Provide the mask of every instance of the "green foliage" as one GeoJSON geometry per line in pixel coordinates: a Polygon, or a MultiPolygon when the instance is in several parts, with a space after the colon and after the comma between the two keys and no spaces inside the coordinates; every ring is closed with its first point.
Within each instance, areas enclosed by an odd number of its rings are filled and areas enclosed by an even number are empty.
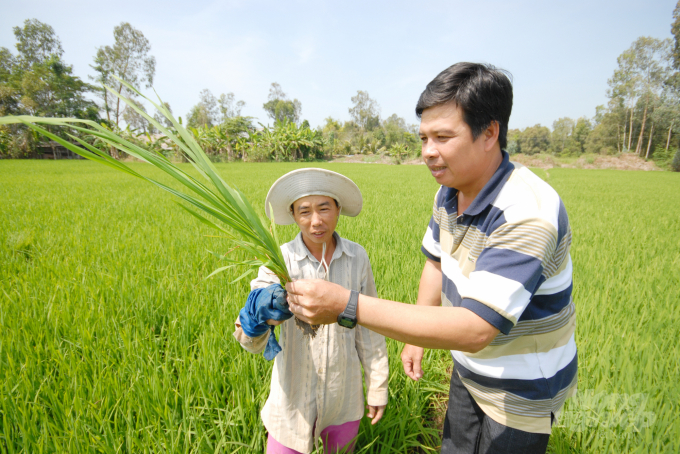
{"type": "MultiPolygon", "coordinates": [[[[264,453],[266,434],[259,415],[267,397],[273,364],[242,350],[230,334],[249,289],[247,283],[228,284],[241,274],[235,270],[204,280],[220,262],[204,250],[229,251],[225,243],[145,182],[90,162],[0,161],[0,364],[0,449],[9,452],[168,452],[264,453]],[[30,233],[30,259],[16,248],[30,233]]],[[[680,321],[676,284],[680,279],[677,211],[667,209],[680,204],[679,173],[551,169],[548,182],[561,194],[573,228],[574,297],[578,319],[576,338],[579,351],[578,396],[569,400],[552,434],[548,451],[555,454],[598,453],[671,453],[680,451],[679,387],[680,321]],[[653,223],[631,223],[629,215],[645,205],[653,223]],[[640,415],[652,415],[648,425],[632,426],[640,415]]],[[[379,297],[414,303],[423,262],[420,246],[437,186],[423,166],[374,166],[343,164],[319,164],[354,179],[364,194],[364,211],[356,218],[342,217],[337,231],[344,237],[362,244],[369,252],[379,297]],[[408,213],[394,215],[394,207],[409,206],[408,213]]],[[[438,418],[446,404],[451,361],[449,352],[426,350],[423,379],[415,383],[404,375],[399,357],[402,345],[388,339],[390,367],[389,400],[385,416],[376,427],[362,420],[355,453],[439,452],[438,418]]],[[[295,163],[233,163],[215,165],[222,178],[239,187],[261,212],[268,187],[284,173],[308,165],[295,163]]],[[[130,168],[164,182],[167,175],[145,163],[131,163],[130,168]]],[[[296,235],[296,226],[285,226],[278,232],[283,242],[296,235]]],[[[180,169],[197,175],[191,164],[181,164],[180,169]]]]}
{"type": "Polygon", "coordinates": [[[586,153],[601,154],[614,154],[623,148],[622,143],[623,138],[620,131],[622,131],[621,122],[625,122],[625,110],[621,109],[616,109],[612,111],[603,112],[604,107],[599,105],[598,116],[596,114],[595,125],[588,135],[584,147],[586,153]]]}
{"type": "Polygon", "coordinates": [[[674,157],[678,151],[678,147],[671,147],[667,150],[661,146],[657,146],[652,156],[652,159],[660,168],[668,170],[672,170],[672,164],[674,157]]]}
{"type": "Polygon", "coordinates": [[[416,157],[420,152],[420,140],[412,131],[417,127],[407,125],[402,117],[393,114],[370,130],[360,127],[355,121],[349,121],[342,124],[329,116],[326,120],[326,124],[321,128],[325,141],[326,150],[328,155],[349,154],[392,154],[399,150],[406,150],[401,154],[403,159],[407,156],[416,157]]]}
{"type": "Polygon", "coordinates": [[[268,116],[276,123],[298,123],[301,115],[301,103],[296,99],[292,100],[288,99],[287,95],[282,91],[281,86],[275,82],[271,85],[268,98],[268,102],[263,105],[263,109],[267,112],[268,116]]]}
{"type": "Polygon", "coordinates": [[[222,267],[211,274],[236,267],[245,267],[246,271],[239,279],[256,272],[259,267],[265,266],[277,275],[282,283],[291,281],[280,251],[273,222],[266,228],[264,218],[257,213],[242,192],[229,186],[218,174],[208,157],[185,128],[181,126],[163,106],[162,100],[158,106],[125,81],[115,79],[137,96],[144,98],[156,107],[173,125],[175,130],[171,132],[135,105],[133,101],[122,96],[112,89],[106,87],[131,109],[135,110],[164,134],[193,166],[202,178],[198,179],[183,171],[163,155],[140,144],[131,142],[111,129],[87,120],[46,118],[25,116],[0,118],[0,125],[23,123],[38,133],[51,139],[75,153],[83,157],[144,180],[172,194],[188,205],[180,205],[203,223],[217,230],[237,248],[247,254],[247,260],[243,261],[222,257],[229,265],[222,267]],[[110,157],[107,152],[71,134],[66,134],[74,143],[68,142],[37,125],[49,125],[78,131],[94,137],[111,147],[152,165],[180,183],[186,192],[179,191],[153,179],[136,172],[124,164],[110,157]]]}
{"type": "Polygon", "coordinates": [[[96,91],[103,103],[102,107],[108,121],[120,126],[120,121],[127,106],[118,100],[117,95],[121,95],[127,98],[135,98],[135,92],[128,89],[126,85],[118,81],[122,79],[135,88],[152,87],[155,74],[155,57],[149,54],[151,47],[149,41],[140,30],[136,29],[127,22],[123,22],[114,28],[114,46],[101,46],[97,50],[92,67],[96,71],[96,76],[92,78],[100,88],[96,91]],[[105,87],[113,87],[112,91],[106,89],[105,87]]]}
{"type": "Polygon", "coordinates": [[[273,128],[261,125],[263,129],[260,131],[250,132],[249,141],[243,144],[247,147],[244,152],[244,156],[249,157],[254,161],[261,161],[270,159],[278,161],[292,161],[301,160],[308,161],[325,159],[323,133],[303,126],[298,127],[294,122],[277,122],[273,128]]]}
{"type": "Polygon", "coordinates": [[[221,94],[218,100],[208,89],[203,89],[199,95],[199,103],[192,107],[187,117],[187,125],[194,128],[211,127],[218,125],[226,125],[232,134],[235,128],[240,128],[238,132],[245,132],[252,128],[251,121],[252,117],[242,117],[241,112],[246,103],[241,100],[235,102],[235,97],[233,93],[221,94]]]}
{"type": "Polygon", "coordinates": [[[678,2],[673,12],[673,18],[674,20],[671,26],[671,32],[673,36],[673,47],[672,51],[673,65],[676,70],[680,70],[680,2],[678,2]]]}
{"type": "Polygon", "coordinates": [[[61,44],[52,27],[35,19],[26,19],[23,28],[18,27],[14,27],[13,31],[17,41],[16,47],[20,55],[20,62],[24,70],[29,69],[32,65],[41,63],[53,56],[60,57],[64,54],[61,44]]]}
{"type": "MultiPolygon", "coordinates": [[[[534,154],[548,151],[554,155],[576,157],[585,154],[613,154],[634,149],[642,157],[651,157],[659,162],[669,162],[665,152],[680,121],[680,73],[673,73],[671,66],[671,41],[641,36],[617,58],[618,67],[608,81],[609,87],[607,94],[610,100],[607,106],[598,106],[593,120],[583,117],[575,121],[569,118],[560,118],[554,122],[552,132],[539,125],[521,130],[510,130],[508,136],[508,153],[534,154]],[[653,157],[655,150],[665,150],[658,158],[653,157]]],[[[677,35],[678,11],[676,7],[673,33],[677,35]]]]}
{"type": "Polygon", "coordinates": [[[235,101],[235,94],[230,92],[226,94],[222,93],[218,100],[218,107],[221,114],[223,123],[229,119],[239,117],[241,117],[241,112],[246,103],[243,100],[235,101]]]}
{"type": "Polygon", "coordinates": [[[9,250],[21,255],[27,259],[31,258],[35,235],[32,230],[25,230],[18,232],[12,232],[8,235],[7,242],[9,250]]]}
{"type": "Polygon", "coordinates": [[[521,153],[529,155],[537,154],[542,152],[546,152],[550,147],[550,141],[551,133],[548,128],[538,124],[532,127],[528,127],[523,130],[514,133],[516,145],[514,145],[515,151],[521,153]]]}
{"type": "Polygon", "coordinates": [[[575,123],[573,119],[566,117],[553,121],[553,130],[551,134],[551,144],[550,149],[553,154],[561,154],[567,149],[571,140],[574,129],[575,123]]]}
{"type": "Polygon", "coordinates": [[[327,117],[324,122],[326,122],[320,130],[325,141],[325,150],[329,157],[340,154],[349,154],[349,152],[346,148],[350,145],[346,138],[347,134],[341,123],[331,117],[327,117]]]}
{"type": "Polygon", "coordinates": [[[0,157],[5,157],[9,156],[10,152],[11,140],[10,128],[6,126],[0,126],[0,157]]]}
{"type": "Polygon", "coordinates": [[[520,139],[521,131],[518,129],[509,129],[507,135],[507,152],[511,155],[521,152],[520,147],[520,139]]]}
{"type": "Polygon", "coordinates": [[[634,149],[641,156],[647,156],[647,150],[654,149],[654,130],[659,131],[667,128],[672,116],[678,115],[659,115],[656,111],[658,107],[666,106],[678,113],[677,100],[678,91],[673,89],[671,39],[661,40],[649,37],[640,37],[617,58],[618,66],[608,83],[610,87],[607,93],[610,99],[610,113],[616,116],[617,129],[616,144],[618,149],[627,150],[634,149]]]}
{"type": "MultiPolygon", "coordinates": [[[[172,128],[173,126],[170,120],[165,117],[160,111],[156,110],[154,115],[154,119],[159,123],[163,124],[167,128],[172,128]]],[[[164,101],[163,106],[168,112],[172,114],[172,110],[170,104],[164,101]]],[[[182,120],[179,116],[178,120],[180,124],[182,124],[182,120]]],[[[155,127],[154,130],[155,133],[155,127]]]]}
{"type": "Polygon", "coordinates": [[[671,169],[675,172],[680,172],[680,150],[677,150],[671,163],[671,169]]]}
{"type": "Polygon", "coordinates": [[[219,112],[216,98],[208,89],[204,89],[199,94],[200,102],[194,106],[192,108],[186,117],[187,121],[187,126],[195,128],[211,127],[219,122],[219,112]]]}
{"type": "Polygon", "coordinates": [[[380,108],[378,104],[375,100],[371,99],[368,93],[364,91],[358,90],[356,95],[351,98],[353,105],[354,106],[348,109],[353,122],[361,128],[367,131],[371,131],[380,125],[380,120],[379,116],[380,108]]]}
{"type": "Polygon", "coordinates": [[[393,158],[395,164],[401,164],[405,157],[407,157],[409,153],[409,149],[405,144],[399,143],[395,143],[388,149],[387,154],[393,158]]]}
{"type": "Polygon", "coordinates": [[[584,117],[580,117],[577,121],[574,127],[572,136],[573,140],[578,148],[578,153],[583,154],[585,151],[585,145],[592,128],[590,121],[584,117]]]}
{"type": "MultiPolygon", "coordinates": [[[[24,28],[14,27],[14,33],[17,39],[16,47],[19,52],[16,58],[7,48],[0,48],[0,116],[9,115],[35,115],[55,117],[77,117],[94,120],[98,120],[98,110],[95,104],[85,97],[93,88],[74,75],[72,66],[65,64],[61,58],[63,52],[59,40],[51,26],[40,22],[35,19],[25,20],[24,28]]],[[[8,157],[23,157],[31,155],[40,141],[29,129],[22,125],[6,125],[0,134],[0,155],[8,157]]]]}

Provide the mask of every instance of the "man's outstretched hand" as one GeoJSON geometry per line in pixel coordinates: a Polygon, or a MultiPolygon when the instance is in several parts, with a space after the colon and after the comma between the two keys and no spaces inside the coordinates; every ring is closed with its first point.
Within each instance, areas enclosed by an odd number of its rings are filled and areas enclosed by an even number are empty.
{"type": "Polygon", "coordinates": [[[286,289],[288,293],[289,310],[299,319],[313,325],[330,324],[336,323],[338,315],[343,312],[349,300],[350,291],[337,284],[317,279],[315,280],[297,280],[286,284],[286,289]]]}

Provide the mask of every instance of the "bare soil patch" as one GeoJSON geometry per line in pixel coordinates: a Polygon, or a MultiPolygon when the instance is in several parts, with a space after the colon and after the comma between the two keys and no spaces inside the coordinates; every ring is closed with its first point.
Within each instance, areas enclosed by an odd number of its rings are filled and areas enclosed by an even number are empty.
{"type": "Polygon", "coordinates": [[[549,169],[557,167],[566,168],[591,169],[641,170],[646,171],[655,171],[662,170],[652,161],[646,161],[634,153],[622,153],[616,156],[589,155],[580,157],[576,159],[560,158],[549,155],[534,155],[530,156],[521,154],[512,155],[511,160],[522,164],[526,166],[544,169],[549,169]]]}
{"type": "Polygon", "coordinates": [[[342,163],[352,163],[375,164],[396,164],[396,160],[390,156],[384,155],[373,155],[371,154],[367,155],[357,154],[355,155],[337,156],[332,159],[331,162],[342,163]]]}
{"type": "Polygon", "coordinates": [[[372,154],[364,155],[359,154],[355,155],[335,156],[330,162],[345,163],[381,164],[394,165],[402,164],[411,165],[424,165],[424,163],[420,157],[416,158],[408,158],[405,160],[398,160],[394,157],[386,155],[376,155],[372,154]]]}
{"type": "MultiPolygon", "coordinates": [[[[651,171],[662,171],[653,161],[646,161],[634,153],[622,153],[615,156],[588,155],[577,158],[561,158],[546,154],[532,155],[515,154],[511,156],[511,161],[517,162],[529,167],[548,169],[559,167],[563,168],[596,169],[634,170],[651,171]]],[[[347,163],[380,164],[394,165],[398,164],[411,165],[424,165],[422,159],[418,158],[410,159],[398,162],[394,157],[383,155],[359,155],[336,156],[331,162],[347,163]]]]}

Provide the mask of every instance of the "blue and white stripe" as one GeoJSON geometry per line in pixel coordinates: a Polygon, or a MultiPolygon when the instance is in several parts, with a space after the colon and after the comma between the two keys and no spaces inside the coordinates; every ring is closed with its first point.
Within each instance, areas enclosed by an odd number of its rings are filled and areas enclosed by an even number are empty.
{"type": "Polygon", "coordinates": [[[574,337],[576,315],[572,295],[572,264],[570,256],[571,231],[566,210],[558,195],[550,186],[524,167],[510,162],[506,152],[502,164],[470,207],[461,216],[457,215],[457,189],[441,187],[436,196],[432,217],[423,240],[422,251],[430,259],[441,262],[442,276],[442,305],[468,308],[501,332],[486,348],[475,354],[452,351],[456,369],[467,388],[485,413],[501,424],[531,432],[550,433],[551,415],[557,413],[567,398],[575,392],[577,379],[577,352],[574,337]]]}

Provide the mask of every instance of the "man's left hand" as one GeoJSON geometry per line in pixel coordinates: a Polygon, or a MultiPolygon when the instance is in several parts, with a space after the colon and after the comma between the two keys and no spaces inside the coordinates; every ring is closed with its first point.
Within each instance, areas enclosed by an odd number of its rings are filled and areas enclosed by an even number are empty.
{"type": "Polygon", "coordinates": [[[337,284],[317,279],[315,280],[297,280],[286,284],[286,289],[288,293],[288,297],[289,309],[301,320],[313,325],[330,324],[336,323],[338,315],[343,312],[346,307],[349,300],[350,291],[337,284]]]}
{"type": "Polygon", "coordinates": [[[374,425],[378,423],[382,417],[385,411],[386,405],[376,406],[367,405],[368,411],[366,417],[371,419],[371,424],[374,425]]]}

